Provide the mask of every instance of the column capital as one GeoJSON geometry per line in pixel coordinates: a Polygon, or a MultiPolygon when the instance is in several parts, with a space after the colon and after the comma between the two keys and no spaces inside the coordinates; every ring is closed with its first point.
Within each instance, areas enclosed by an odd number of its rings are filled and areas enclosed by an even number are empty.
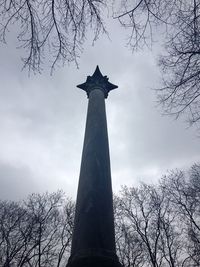
{"type": "Polygon", "coordinates": [[[87,92],[88,99],[89,97],[90,92],[96,89],[100,89],[104,93],[104,97],[107,98],[109,91],[113,90],[114,89],[119,87],[113,84],[108,81],[109,78],[107,76],[103,76],[101,72],[100,71],[99,67],[97,66],[95,71],[92,76],[87,76],[86,82],[82,84],[76,86],[79,88],[87,92]]]}

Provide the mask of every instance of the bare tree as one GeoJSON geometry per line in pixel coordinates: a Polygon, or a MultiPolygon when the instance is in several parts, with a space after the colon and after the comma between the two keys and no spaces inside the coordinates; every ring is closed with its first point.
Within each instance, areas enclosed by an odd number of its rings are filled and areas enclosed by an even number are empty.
{"type": "Polygon", "coordinates": [[[200,1],[196,0],[191,1],[186,1],[184,6],[179,8],[179,12],[177,13],[176,24],[174,27],[176,30],[170,37],[166,43],[167,55],[161,57],[160,62],[164,75],[164,82],[165,86],[159,90],[159,99],[167,114],[174,114],[177,118],[186,112],[187,114],[189,124],[192,125],[196,123],[200,120],[200,108],[199,110],[200,102],[200,1]]]}
{"type": "MultiPolygon", "coordinates": [[[[123,187],[119,195],[114,198],[116,240],[117,252],[123,267],[196,267],[200,265],[200,164],[194,164],[187,173],[179,170],[172,171],[161,179],[159,185],[152,185],[142,184],[137,187],[123,187]]],[[[74,203],[70,200],[66,198],[62,192],[59,191],[55,193],[35,194],[30,195],[25,201],[18,203],[6,201],[0,201],[0,266],[7,267],[45,267],[43,266],[61,267],[66,266],[71,242],[74,212],[74,203]]]]}
{"type": "MultiPolygon", "coordinates": [[[[185,113],[190,126],[200,121],[200,90],[199,86],[200,82],[200,0],[168,0],[164,1],[158,0],[115,0],[112,5],[113,13],[113,18],[118,20],[123,28],[130,30],[129,44],[134,51],[145,46],[152,46],[154,40],[160,42],[165,47],[160,58],[159,62],[163,75],[163,83],[161,87],[158,91],[158,101],[163,107],[165,114],[173,114],[176,118],[185,113]]],[[[1,16],[0,31],[0,40],[5,43],[9,30],[13,27],[17,33],[17,38],[19,42],[19,47],[23,47],[27,54],[23,59],[24,66],[34,71],[40,71],[45,59],[50,58],[52,72],[56,64],[75,61],[77,65],[77,60],[81,53],[87,32],[92,29],[94,42],[97,39],[100,33],[107,33],[103,17],[107,9],[111,13],[109,4],[103,0],[50,0],[44,1],[38,0],[34,1],[26,0],[0,0],[0,12],[1,16]]]]}
{"type": "Polygon", "coordinates": [[[24,220],[25,222],[26,211],[18,204],[13,202],[1,201],[0,204],[0,265],[3,267],[8,267],[12,266],[13,262],[16,263],[18,257],[20,257],[21,250],[23,250],[25,245],[24,238],[21,234],[19,230],[19,224],[20,226],[24,220]]]}
{"type": "Polygon", "coordinates": [[[65,266],[68,259],[72,233],[74,210],[74,204],[71,200],[67,199],[61,191],[50,194],[32,194],[22,203],[18,203],[2,201],[0,204],[0,212],[1,216],[0,221],[0,266],[7,267],[15,266],[18,267],[26,266],[33,267],[49,266],[58,267],[65,266]]]}
{"type": "Polygon", "coordinates": [[[122,0],[119,11],[115,11],[115,16],[120,22],[123,27],[131,30],[129,42],[134,50],[145,45],[151,45],[153,41],[161,38],[166,50],[160,58],[160,66],[163,71],[163,80],[164,86],[158,90],[158,99],[160,104],[162,104],[165,113],[175,115],[177,119],[181,115],[187,113],[189,124],[192,125],[200,120],[200,69],[200,0],[169,0],[165,1],[155,0],[137,0],[133,1],[127,0],[122,0]],[[155,32],[159,29],[160,35],[155,32]]]}
{"type": "Polygon", "coordinates": [[[58,244],[56,255],[57,253],[57,262],[55,266],[57,267],[61,267],[66,265],[67,260],[70,255],[71,242],[72,238],[72,232],[73,228],[74,216],[75,207],[74,202],[73,202],[69,200],[66,202],[65,200],[65,203],[63,211],[60,217],[59,237],[59,246],[58,244]]]}
{"type": "Polygon", "coordinates": [[[130,188],[124,187],[121,193],[121,196],[118,208],[118,212],[122,218],[123,222],[121,225],[122,229],[122,234],[124,230],[124,237],[126,243],[130,243],[128,247],[131,249],[131,244],[134,248],[134,243],[131,242],[136,241],[136,249],[131,252],[136,254],[129,259],[136,259],[136,267],[139,260],[139,266],[148,266],[157,267],[162,266],[163,258],[162,250],[160,248],[161,224],[162,200],[153,187],[143,184],[138,188],[130,188]]]}
{"type": "Polygon", "coordinates": [[[187,256],[185,256],[185,251],[184,244],[182,240],[183,236],[182,231],[182,227],[177,219],[176,215],[177,214],[172,211],[172,206],[167,196],[165,194],[164,196],[164,200],[161,217],[160,216],[161,224],[161,249],[163,254],[165,265],[171,267],[182,267],[184,261],[187,256]]]}
{"type": "Polygon", "coordinates": [[[32,237],[30,243],[27,260],[31,265],[36,267],[47,266],[55,266],[55,262],[57,265],[57,267],[61,266],[62,262],[66,260],[67,253],[66,251],[70,244],[71,240],[72,228],[73,208],[73,204],[70,202],[66,203],[65,207],[63,208],[65,199],[62,192],[58,190],[58,192],[50,194],[47,193],[42,195],[36,194],[31,195],[25,203],[25,206],[28,211],[30,215],[31,220],[33,223],[32,233],[32,237]]]}
{"type": "Polygon", "coordinates": [[[162,187],[173,206],[171,213],[173,212],[177,218],[177,223],[182,231],[182,236],[188,257],[186,256],[182,266],[188,266],[189,262],[193,266],[199,266],[200,264],[200,208],[200,190],[199,192],[200,184],[200,167],[197,163],[189,171],[188,175],[182,171],[175,171],[171,172],[168,176],[164,177],[162,181],[162,187]]]}
{"type": "Polygon", "coordinates": [[[91,1],[89,0],[80,0],[76,1],[72,0],[50,0],[44,1],[38,0],[34,1],[26,0],[1,0],[0,3],[1,25],[0,30],[0,39],[5,43],[8,32],[12,24],[18,33],[17,38],[19,42],[19,46],[25,49],[27,53],[27,57],[23,58],[24,66],[29,68],[29,70],[37,71],[41,71],[41,65],[45,59],[45,55],[49,50],[48,57],[52,55],[50,64],[53,71],[56,63],[67,61],[69,62],[74,61],[77,63],[77,59],[82,51],[82,45],[85,39],[88,28],[92,28],[94,35],[94,41],[96,40],[101,32],[106,32],[102,17],[102,10],[106,5],[104,1],[98,0],[91,1]]]}
{"type": "MultiPolygon", "coordinates": [[[[130,30],[129,44],[134,51],[145,46],[151,47],[154,41],[158,41],[165,47],[160,58],[159,62],[163,75],[163,83],[161,87],[158,91],[158,101],[163,107],[165,114],[173,114],[176,118],[185,113],[190,126],[200,121],[200,90],[199,86],[200,82],[200,0],[168,0],[164,1],[158,0],[115,0],[112,5],[113,13],[113,18],[118,20],[123,28],[130,30]]],[[[74,61],[77,65],[77,60],[81,53],[87,32],[92,29],[94,42],[97,39],[100,33],[107,33],[103,17],[107,9],[111,13],[109,4],[103,0],[50,0],[44,1],[38,0],[34,1],[26,0],[0,0],[0,12],[1,16],[0,31],[0,40],[5,43],[9,30],[13,27],[16,32],[20,47],[24,48],[26,55],[23,59],[24,66],[34,71],[40,71],[42,66],[47,58],[50,58],[51,70],[53,70],[57,64],[74,61]]]]}
{"type": "Polygon", "coordinates": [[[176,1],[171,1],[149,0],[150,1],[142,0],[136,0],[132,1],[128,0],[121,0],[119,5],[115,9],[115,5],[113,6],[114,12],[113,17],[120,22],[121,26],[130,31],[129,39],[128,44],[132,47],[133,51],[134,51],[145,46],[151,47],[153,39],[154,39],[155,27],[165,23],[165,26],[169,25],[171,17],[174,15],[174,10],[173,6],[176,1]]]}
{"type": "Polygon", "coordinates": [[[126,216],[124,216],[121,205],[121,198],[116,196],[114,199],[115,222],[115,227],[116,245],[117,251],[121,264],[126,267],[141,267],[145,265],[144,249],[144,245],[140,238],[138,238],[138,235],[136,231],[133,231],[132,227],[130,227],[127,221],[126,216]]]}
{"type": "MultiPolygon", "coordinates": [[[[197,165],[192,171],[193,180],[195,184],[194,190],[190,185],[190,190],[187,189],[187,199],[191,198],[191,202],[195,203],[195,209],[193,204],[187,207],[189,214],[185,214],[186,209],[184,200],[179,201],[179,196],[177,199],[177,190],[172,183],[177,177],[173,175],[173,180],[171,176],[166,176],[165,179],[162,179],[159,186],[155,186],[143,184],[138,187],[123,187],[118,197],[115,197],[115,222],[116,232],[117,250],[121,263],[125,266],[132,266],[173,267],[199,266],[199,254],[198,229],[191,225],[191,213],[195,213],[194,219],[197,224],[200,219],[200,214],[198,214],[198,209],[199,205],[195,199],[197,196],[196,184],[198,183],[197,178],[200,172],[200,167],[197,165]],[[195,190],[195,194],[191,191],[195,190]]],[[[181,181],[177,181],[180,187],[186,182],[181,178],[181,181]]],[[[178,190],[178,195],[182,191],[178,190]]]]}

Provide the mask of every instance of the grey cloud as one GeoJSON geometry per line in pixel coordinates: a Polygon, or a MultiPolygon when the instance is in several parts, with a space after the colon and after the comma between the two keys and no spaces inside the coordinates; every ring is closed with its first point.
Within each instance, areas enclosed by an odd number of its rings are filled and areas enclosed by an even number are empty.
{"type": "Polygon", "coordinates": [[[0,162],[0,195],[1,199],[10,200],[20,200],[27,195],[35,191],[35,192],[38,191],[38,188],[34,181],[31,171],[26,167],[24,166],[16,166],[9,164],[11,163],[0,162]]]}
{"type": "Polygon", "coordinates": [[[110,144],[114,191],[118,189],[121,184],[134,184],[143,179],[156,181],[167,169],[184,167],[199,159],[200,141],[196,138],[194,130],[190,129],[186,130],[184,124],[160,115],[160,110],[155,107],[155,94],[150,88],[157,87],[159,82],[159,71],[157,67],[154,54],[149,51],[144,51],[133,55],[123,44],[124,35],[115,26],[111,25],[112,30],[111,41],[107,37],[100,39],[93,48],[89,39],[85,45],[85,50],[80,60],[79,69],[72,65],[57,69],[52,77],[48,75],[48,70],[41,75],[27,77],[27,72],[20,72],[21,66],[18,51],[13,47],[0,47],[0,55],[3,62],[0,66],[1,79],[0,96],[0,123],[1,127],[0,136],[0,159],[2,163],[0,167],[1,174],[0,187],[3,195],[10,198],[23,196],[28,191],[54,191],[61,188],[71,196],[75,197],[77,187],[85,125],[87,106],[87,98],[85,92],[75,87],[78,84],[83,83],[88,75],[92,75],[97,64],[99,65],[102,73],[110,78],[110,82],[116,84],[120,87],[112,92],[106,101],[110,144]]]}

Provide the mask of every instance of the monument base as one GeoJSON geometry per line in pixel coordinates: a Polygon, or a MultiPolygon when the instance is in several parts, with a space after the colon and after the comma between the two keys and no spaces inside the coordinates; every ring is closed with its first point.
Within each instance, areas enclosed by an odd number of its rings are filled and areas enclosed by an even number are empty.
{"type": "Polygon", "coordinates": [[[71,255],[68,261],[68,263],[66,267],[122,267],[122,265],[120,263],[116,254],[112,252],[104,250],[90,249],[89,250],[85,250],[79,251],[80,252],[75,254],[77,255],[71,255]]]}

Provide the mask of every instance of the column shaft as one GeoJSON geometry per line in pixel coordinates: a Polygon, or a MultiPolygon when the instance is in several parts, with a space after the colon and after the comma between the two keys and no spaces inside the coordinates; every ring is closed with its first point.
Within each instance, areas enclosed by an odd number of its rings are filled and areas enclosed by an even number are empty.
{"type": "Polygon", "coordinates": [[[115,253],[114,223],[113,214],[111,178],[110,163],[107,127],[104,95],[102,91],[98,89],[91,91],[89,98],[88,110],[82,159],[77,198],[75,221],[72,246],[72,255],[79,251],[94,249],[106,250],[115,253]]]}

